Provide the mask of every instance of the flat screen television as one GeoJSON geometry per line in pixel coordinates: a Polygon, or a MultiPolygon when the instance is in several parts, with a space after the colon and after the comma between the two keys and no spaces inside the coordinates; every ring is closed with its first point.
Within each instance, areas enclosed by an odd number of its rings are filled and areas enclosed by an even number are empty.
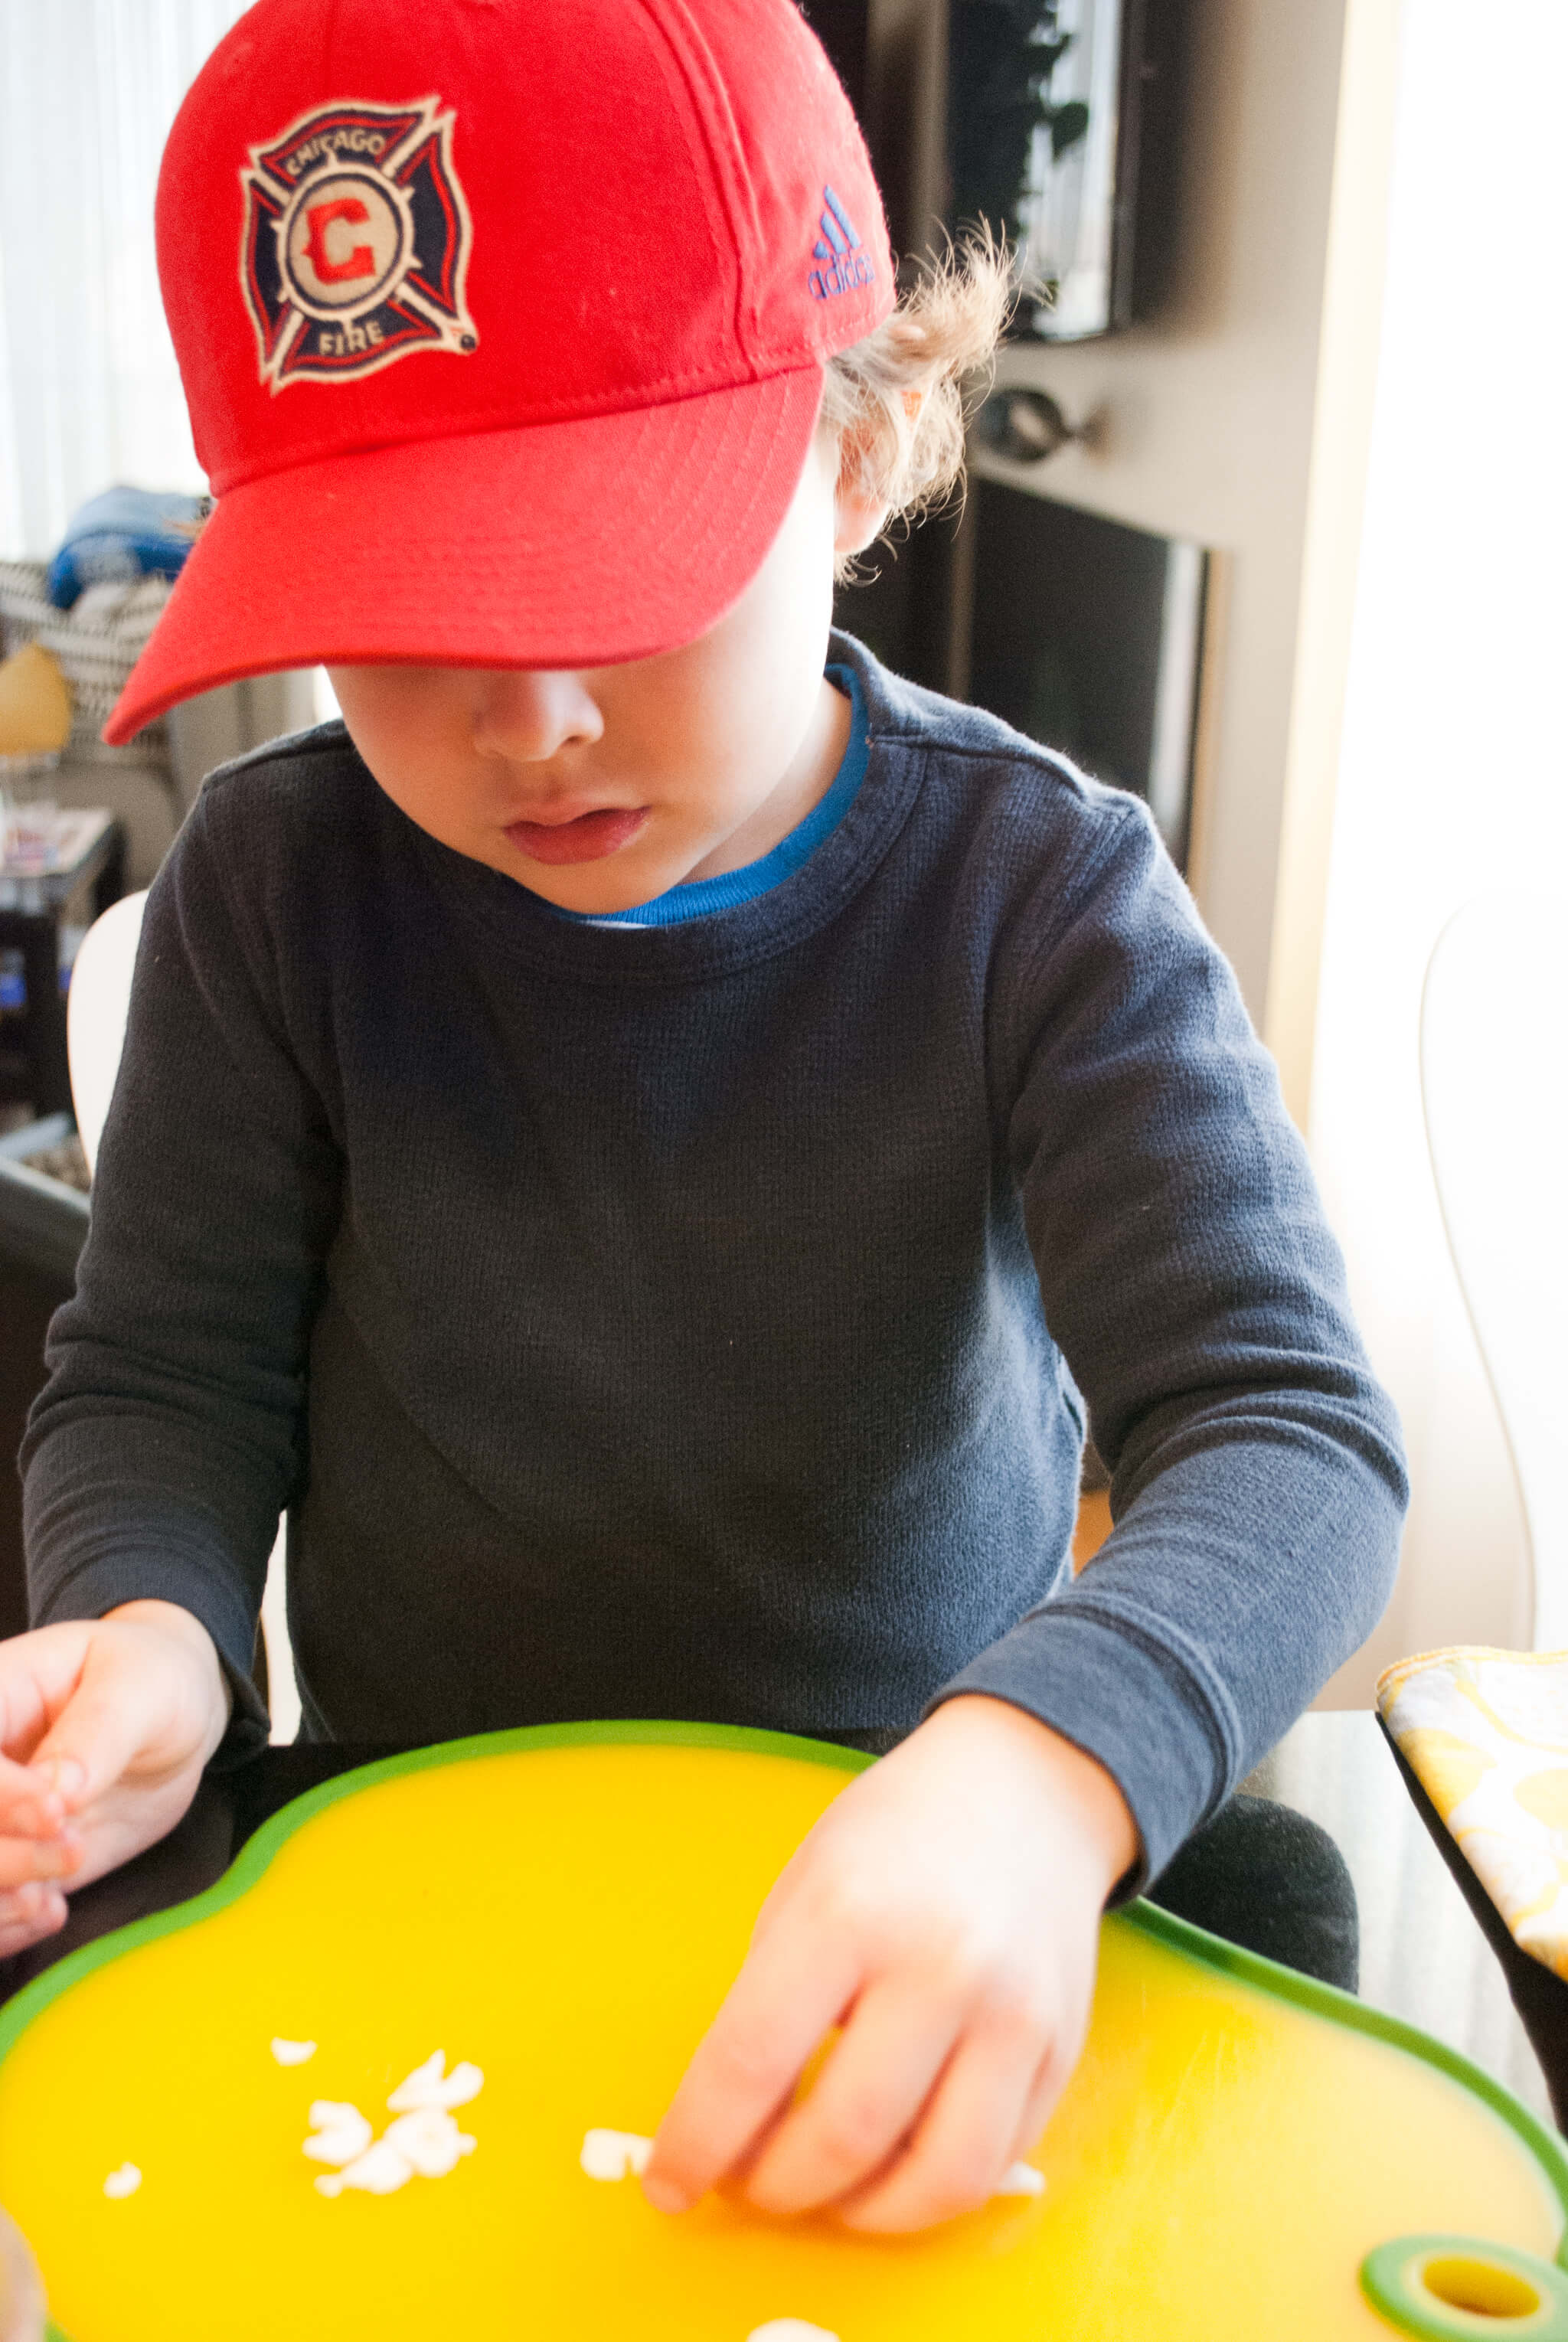
{"type": "Polygon", "coordinates": [[[984,218],[1018,247],[1026,287],[1014,330],[1049,340],[1077,340],[1126,325],[1155,308],[1167,285],[1174,246],[1179,80],[1185,0],[950,0],[947,112],[947,221],[954,230],[984,218]]]}
{"type": "Polygon", "coordinates": [[[1102,779],[1144,797],[1178,867],[1186,867],[1209,566],[1203,546],[1131,527],[983,477],[974,485],[974,574],[968,697],[1102,779]]]}

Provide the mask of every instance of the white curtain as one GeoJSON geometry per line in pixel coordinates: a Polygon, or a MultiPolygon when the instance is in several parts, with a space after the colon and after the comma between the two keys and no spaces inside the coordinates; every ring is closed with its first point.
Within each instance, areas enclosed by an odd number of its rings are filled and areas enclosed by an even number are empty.
{"type": "Polygon", "coordinates": [[[153,226],[154,195],[161,150],[180,100],[205,57],[243,11],[248,0],[0,0],[0,557],[47,557],[72,512],[86,496],[119,482],[162,489],[202,489],[157,289],[153,226]]]}
{"type": "Polygon", "coordinates": [[[1452,913],[1478,891],[1503,890],[1532,917],[1531,896],[1568,880],[1568,739],[1562,709],[1568,641],[1568,465],[1562,396],[1568,345],[1563,289],[1562,91],[1568,75],[1568,15],[1558,0],[1408,0],[1393,160],[1386,299],[1342,755],[1316,1043],[1311,1137],[1373,1354],[1403,1411],[1415,1491],[1398,1589],[1384,1625],[1333,1689],[1347,1701],[1367,1697],[1377,1666],[1409,1651],[1452,1642],[1528,1643],[1532,1618],[1522,1519],[1504,1442],[1447,1253],[1425,1149],[1416,1041],[1423,969],[1452,913]]]}

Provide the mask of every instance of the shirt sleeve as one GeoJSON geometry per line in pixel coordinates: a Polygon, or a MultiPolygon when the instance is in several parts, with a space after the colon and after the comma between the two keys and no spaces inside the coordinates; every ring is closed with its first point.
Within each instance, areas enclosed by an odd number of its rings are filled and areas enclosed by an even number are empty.
{"type": "Polygon", "coordinates": [[[1142,1836],[1142,1861],[1123,1891],[1144,1887],[1278,1738],[1376,1623],[1391,1591],[1407,1492],[1397,1418],[1367,1361],[1351,1316],[1342,1262],[1269,1056],[1254,1036],[1233,979],[1140,807],[1114,807],[1109,837],[1075,874],[1041,888],[997,957],[993,1024],[1005,1128],[1049,1329],[1086,1402],[1094,1438],[1112,1475],[1113,1533],[1091,1565],[983,1653],[939,1694],[989,1693],[1033,1713],[1101,1761],[1121,1786],[1142,1836]]]}
{"type": "Polygon", "coordinates": [[[45,1348],[49,1377],[33,1409],[21,1455],[30,1606],[34,1624],[95,1616],[128,1600],[158,1596],[187,1607],[210,1631],[236,1696],[226,1757],[265,1740],[266,1715],[251,1679],[256,1622],[275,1526],[301,1474],[306,1350],[338,1206],[340,1159],[324,1112],[288,1046],[265,946],[228,890],[214,840],[210,790],[199,801],[149,896],[137,956],[123,1056],[96,1166],[89,1229],[74,1297],[55,1315],[45,1348]]]}

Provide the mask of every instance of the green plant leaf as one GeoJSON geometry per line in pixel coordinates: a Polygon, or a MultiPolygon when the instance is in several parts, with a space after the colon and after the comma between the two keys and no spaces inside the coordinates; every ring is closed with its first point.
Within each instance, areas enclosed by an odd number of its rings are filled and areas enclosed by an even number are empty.
{"type": "Polygon", "coordinates": [[[1053,159],[1057,160],[1085,135],[1089,122],[1089,108],[1083,101],[1073,100],[1054,110],[1050,115],[1053,159]]]}

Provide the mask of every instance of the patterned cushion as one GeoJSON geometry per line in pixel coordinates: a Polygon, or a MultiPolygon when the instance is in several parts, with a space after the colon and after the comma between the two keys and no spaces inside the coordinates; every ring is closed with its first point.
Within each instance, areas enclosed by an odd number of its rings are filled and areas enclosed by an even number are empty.
{"type": "Polygon", "coordinates": [[[1562,1977],[1568,1977],[1568,1652],[1523,1654],[1473,1646],[1447,1648],[1406,1658],[1383,1672],[1377,1687],[1378,1706],[1388,1730],[1520,1947],[1562,1977]]]}

